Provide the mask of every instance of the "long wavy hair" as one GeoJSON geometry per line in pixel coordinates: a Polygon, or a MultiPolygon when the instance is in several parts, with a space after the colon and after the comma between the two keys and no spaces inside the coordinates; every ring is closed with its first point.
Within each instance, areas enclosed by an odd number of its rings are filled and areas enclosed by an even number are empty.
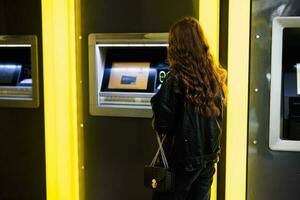
{"type": "Polygon", "coordinates": [[[176,77],[183,82],[185,90],[185,96],[187,100],[195,106],[197,112],[205,116],[215,116],[219,115],[221,111],[217,99],[221,93],[226,100],[227,92],[226,81],[227,73],[217,61],[215,61],[209,50],[209,46],[206,40],[202,29],[197,19],[190,17],[185,17],[172,25],[169,34],[168,60],[170,67],[170,72],[176,77]]]}

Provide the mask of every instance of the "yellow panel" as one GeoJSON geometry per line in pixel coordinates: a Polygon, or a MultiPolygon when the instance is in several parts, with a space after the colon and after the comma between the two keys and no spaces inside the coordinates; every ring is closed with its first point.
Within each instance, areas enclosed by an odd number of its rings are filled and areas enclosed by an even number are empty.
{"type": "MultiPolygon", "coordinates": [[[[207,39],[210,46],[210,51],[218,61],[219,53],[219,25],[220,7],[219,0],[200,0],[199,3],[199,20],[207,39]]],[[[211,190],[211,200],[216,200],[217,198],[217,170],[216,172],[211,190]]]]}
{"type": "Polygon", "coordinates": [[[247,126],[248,104],[248,88],[249,54],[250,17],[250,0],[230,0],[229,3],[228,52],[228,90],[229,92],[228,97],[227,120],[227,135],[226,168],[226,187],[225,191],[226,195],[226,200],[246,200],[246,170],[247,148],[247,126]]]}
{"type": "Polygon", "coordinates": [[[219,32],[220,4],[219,0],[200,0],[199,5],[200,6],[199,13],[199,20],[205,34],[208,40],[209,46],[210,44],[210,49],[215,58],[218,59],[219,55],[219,32]]]}
{"type": "MultiPolygon", "coordinates": [[[[84,69],[82,66],[82,44],[80,40],[82,40],[81,31],[81,4],[82,4],[81,0],[74,0],[75,2],[75,37],[77,41],[76,44],[76,58],[77,90],[77,121],[79,122],[83,122],[83,100],[82,95],[83,97],[82,76],[82,70],[84,69]]],[[[78,165],[80,170],[79,171],[79,198],[80,200],[84,200],[85,198],[85,169],[84,162],[85,164],[84,157],[84,129],[83,131],[84,126],[83,123],[81,123],[77,133],[78,137],[78,165]]]]}
{"type": "Polygon", "coordinates": [[[78,200],[79,195],[78,176],[78,154],[77,131],[77,121],[76,70],[75,63],[76,59],[75,54],[75,27],[74,4],[74,0],[42,0],[42,29],[43,33],[44,89],[45,125],[46,161],[46,172],[47,200],[78,200]]]}

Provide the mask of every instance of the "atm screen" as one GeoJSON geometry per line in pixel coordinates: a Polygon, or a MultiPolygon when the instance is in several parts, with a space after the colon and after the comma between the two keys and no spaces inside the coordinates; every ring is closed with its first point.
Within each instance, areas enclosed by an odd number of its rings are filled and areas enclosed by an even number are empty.
{"type": "Polygon", "coordinates": [[[32,80],[31,71],[31,45],[29,44],[25,44],[27,45],[22,44],[18,45],[19,44],[10,45],[0,44],[0,86],[16,86],[31,85],[32,80]]]}
{"type": "Polygon", "coordinates": [[[110,76],[109,78],[108,89],[115,89],[134,90],[147,90],[149,73],[150,71],[150,62],[113,62],[111,68],[110,76]]]}
{"type": "Polygon", "coordinates": [[[283,114],[283,129],[282,138],[290,140],[300,140],[299,128],[300,126],[300,101],[299,97],[300,93],[300,60],[299,53],[300,41],[299,36],[300,32],[300,28],[296,27],[288,27],[283,29],[282,54],[282,92],[281,97],[283,100],[282,108],[283,114]]]}
{"type": "Polygon", "coordinates": [[[0,86],[16,86],[18,82],[21,72],[22,65],[10,64],[0,64],[0,86]]]}
{"type": "Polygon", "coordinates": [[[163,76],[162,73],[159,81],[157,72],[164,70],[169,67],[165,62],[167,54],[167,50],[166,47],[122,47],[111,47],[106,49],[106,57],[101,87],[101,92],[122,92],[145,93],[153,93],[157,92],[158,82],[163,80],[163,76]]]}
{"type": "Polygon", "coordinates": [[[0,107],[16,107],[37,108],[39,105],[38,74],[38,58],[37,37],[34,35],[0,35],[0,107]]]}

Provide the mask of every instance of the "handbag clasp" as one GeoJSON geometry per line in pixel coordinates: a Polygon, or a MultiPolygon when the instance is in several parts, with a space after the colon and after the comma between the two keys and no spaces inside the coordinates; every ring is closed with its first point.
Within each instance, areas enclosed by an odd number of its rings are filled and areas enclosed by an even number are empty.
{"type": "Polygon", "coordinates": [[[157,182],[156,179],[152,179],[152,184],[151,185],[154,190],[157,186],[157,182]]]}

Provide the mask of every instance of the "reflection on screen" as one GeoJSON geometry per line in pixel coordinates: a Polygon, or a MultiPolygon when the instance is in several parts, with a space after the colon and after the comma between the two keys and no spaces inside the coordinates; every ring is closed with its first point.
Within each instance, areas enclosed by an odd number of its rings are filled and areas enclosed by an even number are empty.
{"type": "Polygon", "coordinates": [[[22,66],[21,65],[11,64],[0,64],[0,84],[1,86],[4,85],[16,86],[19,78],[20,76],[22,66]]]}
{"type": "Polygon", "coordinates": [[[149,72],[150,70],[150,62],[113,62],[112,65],[109,81],[108,88],[111,89],[123,89],[142,90],[147,90],[149,72]]]}

